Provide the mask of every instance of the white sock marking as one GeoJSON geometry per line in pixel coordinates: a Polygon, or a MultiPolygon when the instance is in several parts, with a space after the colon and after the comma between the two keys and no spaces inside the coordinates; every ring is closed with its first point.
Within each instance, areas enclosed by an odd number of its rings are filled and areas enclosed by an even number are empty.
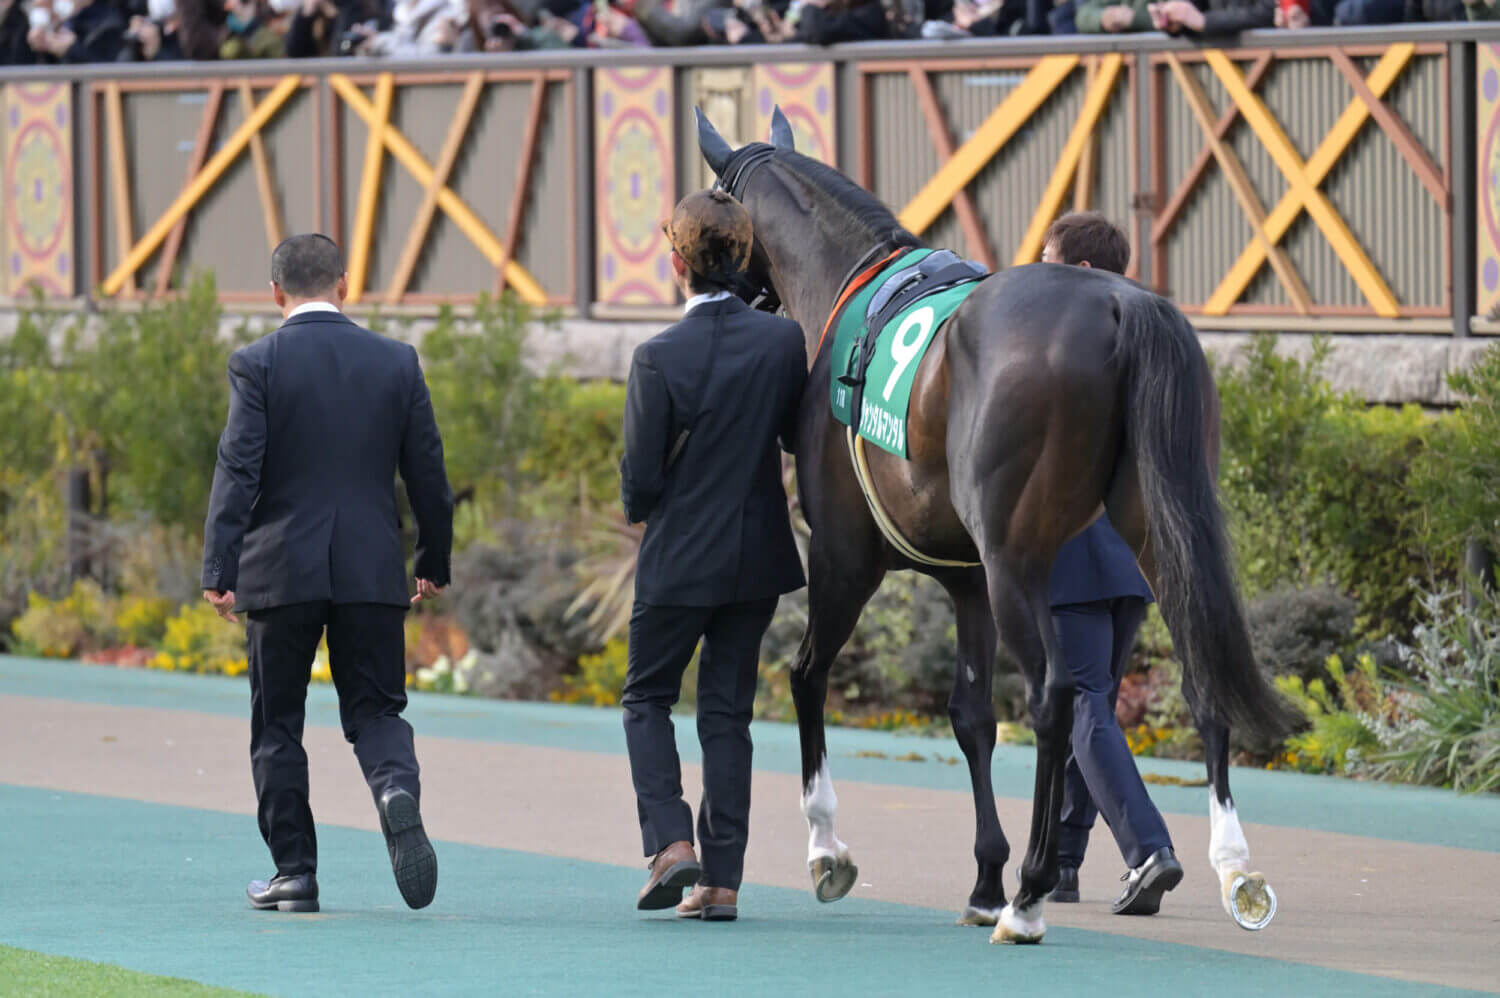
{"type": "Polygon", "coordinates": [[[1210,790],[1210,803],[1211,836],[1209,850],[1209,858],[1223,883],[1227,875],[1249,872],[1249,849],[1232,801],[1227,804],[1220,804],[1215,793],[1210,790]]]}
{"type": "Polygon", "coordinates": [[[996,930],[992,935],[992,941],[1004,941],[1006,929],[1014,936],[1024,939],[1033,939],[1040,938],[1045,934],[1046,928],[1043,916],[1043,902],[1039,900],[1027,909],[1016,909],[1013,904],[1007,904],[1000,913],[996,930]]]}
{"type": "Polygon", "coordinates": [[[842,859],[848,856],[848,847],[834,835],[834,819],[837,809],[837,801],[827,760],[825,756],[809,787],[805,788],[801,804],[802,812],[808,823],[810,834],[808,861],[810,866],[820,858],[842,859]]]}

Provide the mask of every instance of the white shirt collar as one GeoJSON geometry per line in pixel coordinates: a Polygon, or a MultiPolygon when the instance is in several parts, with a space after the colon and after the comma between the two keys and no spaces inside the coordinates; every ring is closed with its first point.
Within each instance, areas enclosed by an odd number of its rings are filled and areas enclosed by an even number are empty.
{"type": "Polygon", "coordinates": [[[725,289],[692,296],[685,304],[683,314],[686,316],[699,306],[726,299],[733,295],[725,289]]]}
{"type": "Polygon", "coordinates": [[[321,301],[309,301],[298,306],[286,316],[288,320],[299,315],[314,312],[325,312],[340,313],[340,309],[332,303],[321,301]]]}

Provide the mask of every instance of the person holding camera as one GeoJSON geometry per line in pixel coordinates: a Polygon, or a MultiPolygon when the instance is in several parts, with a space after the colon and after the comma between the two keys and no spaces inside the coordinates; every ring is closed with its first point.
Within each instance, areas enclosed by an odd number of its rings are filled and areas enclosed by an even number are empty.
{"type": "Polygon", "coordinates": [[[59,62],[65,64],[77,64],[115,61],[124,42],[125,24],[123,19],[110,4],[101,0],[54,0],[48,16],[46,7],[34,8],[33,17],[40,10],[44,15],[33,21],[26,40],[41,62],[59,62]]]}
{"type": "Polygon", "coordinates": [[[308,58],[353,54],[360,44],[380,30],[381,7],[372,0],[301,0],[291,19],[285,41],[286,53],[289,58],[308,58]]]}
{"type": "Polygon", "coordinates": [[[186,58],[181,47],[179,35],[180,24],[177,15],[175,0],[148,0],[146,16],[131,15],[125,34],[125,44],[118,57],[119,62],[178,61],[186,58]]]}
{"type": "MultiPolygon", "coordinates": [[[[19,0],[0,0],[0,65],[32,65],[38,61],[38,57],[26,40],[32,26],[27,11],[19,0]]],[[[51,19],[44,13],[43,18],[51,19]]]]}

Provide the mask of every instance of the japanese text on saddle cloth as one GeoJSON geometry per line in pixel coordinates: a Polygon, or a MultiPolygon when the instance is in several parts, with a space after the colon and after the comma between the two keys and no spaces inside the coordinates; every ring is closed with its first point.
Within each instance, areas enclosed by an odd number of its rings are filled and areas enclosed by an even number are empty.
{"type": "Polygon", "coordinates": [[[988,274],[978,264],[962,260],[949,250],[911,249],[890,262],[847,301],[837,317],[831,359],[831,401],[833,414],[843,425],[857,425],[860,437],[897,456],[908,458],[906,424],[910,394],[918,366],[938,329],[988,274]]]}

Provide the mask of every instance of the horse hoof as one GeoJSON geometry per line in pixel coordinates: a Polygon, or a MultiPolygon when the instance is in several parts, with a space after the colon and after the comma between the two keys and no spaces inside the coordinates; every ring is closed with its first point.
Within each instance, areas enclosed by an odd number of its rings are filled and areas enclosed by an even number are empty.
{"type": "Polygon", "coordinates": [[[848,895],[858,878],[858,868],[846,853],[843,857],[819,857],[811,863],[811,876],[813,881],[815,895],[820,902],[829,903],[839,900],[848,895]]]}
{"type": "Polygon", "coordinates": [[[1225,908],[1238,925],[1249,931],[1258,931],[1270,924],[1277,911],[1277,897],[1262,873],[1238,873],[1224,886],[1223,899],[1225,908]]]}
{"type": "Polygon", "coordinates": [[[992,944],[1038,944],[1042,941],[1046,928],[1039,905],[1027,912],[1018,912],[1013,905],[1007,905],[1000,913],[998,921],[990,940],[992,944]]]}
{"type": "Polygon", "coordinates": [[[985,909],[976,907],[968,904],[958,918],[956,924],[960,926],[985,927],[995,926],[999,920],[1000,909],[985,909]]]}

